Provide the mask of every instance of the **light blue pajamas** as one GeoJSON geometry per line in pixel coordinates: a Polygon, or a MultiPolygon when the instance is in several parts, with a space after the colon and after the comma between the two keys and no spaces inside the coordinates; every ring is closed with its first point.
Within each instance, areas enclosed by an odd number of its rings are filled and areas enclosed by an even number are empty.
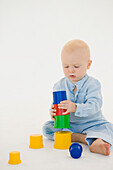
{"type": "Polygon", "coordinates": [[[77,104],[77,109],[75,113],[70,113],[70,124],[71,128],[67,129],[55,129],[54,126],[54,121],[49,121],[44,124],[43,129],[43,133],[48,139],[53,140],[54,140],[54,132],[59,131],[69,131],[72,133],[79,133],[86,134],[86,141],[88,145],[91,145],[94,140],[98,138],[100,138],[109,143],[112,145],[113,143],[113,124],[107,121],[104,117],[101,110],[102,105],[101,86],[99,81],[91,77],[90,77],[86,74],[83,78],[76,83],[74,84],[66,77],[63,78],[54,85],[53,90],[54,91],[61,91],[65,90],[67,95],[67,99],[77,104]],[[77,89],[75,95],[73,91],[76,85],[77,89]]]}

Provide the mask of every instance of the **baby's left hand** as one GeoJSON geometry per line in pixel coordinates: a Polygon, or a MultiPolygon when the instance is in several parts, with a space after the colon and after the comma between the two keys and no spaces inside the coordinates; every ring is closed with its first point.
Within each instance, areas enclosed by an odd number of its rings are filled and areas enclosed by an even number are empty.
{"type": "Polygon", "coordinates": [[[77,107],[76,104],[68,100],[63,100],[65,101],[61,101],[59,105],[58,103],[58,108],[61,109],[66,109],[66,111],[67,112],[61,113],[65,115],[66,114],[70,112],[76,112],[77,107]]]}

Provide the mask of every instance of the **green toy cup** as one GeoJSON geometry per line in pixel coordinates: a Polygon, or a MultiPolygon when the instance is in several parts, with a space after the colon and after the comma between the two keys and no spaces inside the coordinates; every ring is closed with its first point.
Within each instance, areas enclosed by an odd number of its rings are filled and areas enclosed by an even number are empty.
{"type": "Polygon", "coordinates": [[[63,115],[55,116],[54,127],[55,128],[70,128],[70,114],[66,114],[68,115],[63,115]]]}

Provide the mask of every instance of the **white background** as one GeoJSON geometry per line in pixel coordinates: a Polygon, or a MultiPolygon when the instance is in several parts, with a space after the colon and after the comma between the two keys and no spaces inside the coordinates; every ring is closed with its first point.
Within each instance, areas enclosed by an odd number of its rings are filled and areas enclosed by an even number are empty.
{"type": "Polygon", "coordinates": [[[9,0],[0,0],[0,132],[1,136],[0,143],[0,147],[3,154],[1,157],[7,165],[7,156],[9,151],[21,149],[21,146],[25,145],[27,146],[29,142],[29,135],[35,133],[41,133],[43,123],[50,119],[49,112],[51,101],[51,95],[53,84],[58,80],[64,76],[63,74],[60,56],[61,50],[64,44],[68,41],[75,38],[83,40],[89,45],[93,62],[91,69],[88,72],[88,74],[100,80],[102,86],[103,104],[102,110],[106,118],[113,123],[113,95],[112,91],[113,87],[113,9],[113,0],[40,0],[9,0]]]}

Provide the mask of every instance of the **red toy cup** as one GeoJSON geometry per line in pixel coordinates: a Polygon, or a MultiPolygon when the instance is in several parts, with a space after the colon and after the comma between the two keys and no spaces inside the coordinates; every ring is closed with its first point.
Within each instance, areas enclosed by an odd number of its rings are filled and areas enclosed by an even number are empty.
{"type": "MultiPolygon", "coordinates": [[[[62,113],[66,112],[66,109],[60,109],[58,108],[58,104],[54,104],[54,109],[56,109],[56,116],[63,115],[62,113]]],[[[64,114],[67,115],[71,113],[66,113],[68,114],[64,114]]]]}

